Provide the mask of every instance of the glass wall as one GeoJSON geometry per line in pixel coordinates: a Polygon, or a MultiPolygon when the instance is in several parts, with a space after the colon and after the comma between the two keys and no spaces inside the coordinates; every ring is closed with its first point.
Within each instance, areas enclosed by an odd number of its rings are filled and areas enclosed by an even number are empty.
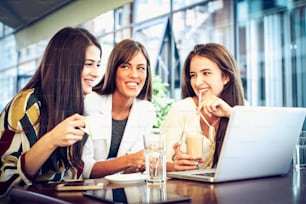
{"type": "MultiPolygon", "coordinates": [[[[225,45],[230,51],[234,53],[234,29],[233,6],[232,1],[226,1],[219,0],[215,1],[205,1],[201,3],[191,5],[185,9],[178,10],[173,13],[172,21],[172,25],[174,36],[175,47],[177,47],[179,54],[180,65],[182,66],[186,57],[196,44],[202,43],[215,42],[225,45]]],[[[176,88],[176,92],[174,98],[179,100],[180,96],[180,84],[174,88],[176,88]]]]}
{"type": "Polygon", "coordinates": [[[263,1],[241,0],[237,2],[238,30],[238,61],[243,72],[244,84],[248,101],[254,105],[277,106],[293,106],[306,107],[306,92],[302,90],[306,85],[306,40],[305,1],[263,1]]]}
{"type": "MultiPolygon", "coordinates": [[[[251,105],[272,106],[293,106],[306,107],[306,67],[306,0],[300,0],[195,0],[136,0],[132,3],[103,14],[79,26],[87,28],[99,38],[103,48],[102,67],[105,68],[108,56],[115,43],[125,38],[131,38],[141,41],[148,49],[152,63],[153,72],[161,77],[163,81],[169,83],[169,97],[178,100],[180,96],[181,71],[185,58],[196,43],[216,42],[225,45],[236,57],[242,77],[246,98],[251,105]]],[[[5,26],[0,25],[0,53],[1,57],[0,66],[0,91],[4,94],[0,99],[1,107],[19,90],[36,68],[38,64],[47,40],[38,43],[22,50],[16,50],[13,36],[5,26]]]]}

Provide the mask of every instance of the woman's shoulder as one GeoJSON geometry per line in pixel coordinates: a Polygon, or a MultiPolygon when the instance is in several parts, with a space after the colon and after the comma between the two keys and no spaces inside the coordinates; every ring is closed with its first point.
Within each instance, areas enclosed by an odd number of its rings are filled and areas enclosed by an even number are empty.
{"type": "Polygon", "coordinates": [[[85,100],[99,99],[102,98],[102,95],[99,94],[94,91],[93,91],[90,93],[85,95],[85,100]]]}
{"type": "Polygon", "coordinates": [[[85,103],[85,114],[87,115],[94,114],[92,113],[103,111],[108,108],[111,104],[111,95],[101,95],[95,92],[91,92],[85,96],[84,105],[85,103]]]}
{"type": "Polygon", "coordinates": [[[85,103],[89,105],[100,104],[101,104],[101,102],[105,101],[109,95],[101,95],[93,91],[93,92],[90,93],[85,96],[85,103]]]}
{"type": "Polygon", "coordinates": [[[27,97],[32,95],[33,93],[34,95],[35,89],[33,88],[29,88],[31,89],[26,89],[21,91],[18,93],[17,94],[14,98],[21,98],[19,97],[23,98],[27,98],[27,97]]]}
{"type": "Polygon", "coordinates": [[[172,106],[174,109],[185,110],[194,110],[195,106],[195,104],[192,98],[193,97],[188,97],[183,99],[182,99],[174,102],[172,106]]]}
{"type": "Polygon", "coordinates": [[[11,105],[12,109],[16,108],[20,109],[19,108],[23,107],[25,109],[29,108],[31,105],[39,102],[39,98],[38,97],[36,93],[35,95],[35,89],[33,88],[29,89],[27,89],[19,92],[13,99],[11,105]],[[31,103],[33,103],[32,104],[28,104],[31,103]]]}
{"type": "Polygon", "coordinates": [[[37,94],[36,93],[34,88],[30,89],[27,89],[20,92],[14,97],[11,103],[8,111],[15,114],[9,114],[14,117],[10,119],[13,121],[18,121],[22,118],[23,118],[26,113],[27,112],[33,119],[37,117],[38,117],[39,113],[40,102],[37,94]]]}
{"type": "Polygon", "coordinates": [[[133,116],[135,120],[136,118],[137,123],[142,124],[147,124],[145,125],[151,124],[153,127],[153,123],[156,117],[156,109],[152,102],[151,102],[147,100],[139,99],[137,99],[135,100],[134,101],[131,109],[130,116],[134,115],[133,116]],[[141,117],[141,121],[140,119],[141,117]]]}
{"type": "Polygon", "coordinates": [[[147,100],[143,100],[137,99],[135,101],[138,107],[149,109],[154,109],[154,107],[153,103],[147,100]]]}

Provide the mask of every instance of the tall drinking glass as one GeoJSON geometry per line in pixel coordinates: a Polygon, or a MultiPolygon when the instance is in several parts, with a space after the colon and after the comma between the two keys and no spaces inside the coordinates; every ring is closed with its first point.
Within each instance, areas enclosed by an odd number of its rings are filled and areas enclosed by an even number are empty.
{"type": "Polygon", "coordinates": [[[204,137],[202,133],[198,131],[185,131],[184,134],[186,145],[186,153],[195,157],[196,162],[197,161],[203,157],[203,141],[204,137]]]}
{"type": "Polygon", "coordinates": [[[152,132],[152,133],[144,135],[143,139],[144,139],[145,161],[146,165],[147,183],[158,184],[165,183],[166,179],[166,139],[164,135],[159,133],[160,132],[152,132]]]}

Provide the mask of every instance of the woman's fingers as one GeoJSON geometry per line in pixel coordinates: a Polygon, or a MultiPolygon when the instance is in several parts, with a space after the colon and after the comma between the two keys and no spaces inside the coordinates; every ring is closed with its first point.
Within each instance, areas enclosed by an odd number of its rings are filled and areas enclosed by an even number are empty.
{"type": "Polygon", "coordinates": [[[207,98],[204,100],[202,102],[197,108],[198,113],[199,112],[202,110],[204,111],[205,115],[207,115],[209,117],[215,116],[222,117],[230,117],[231,113],[231,108],[225,101],[220,98],[215,96],[210,96],[212,97],[207,98]]]}
{"type": "Polygon", "coordinates": [[[173,146],[174,152],[175,150],[175,155],[181,154],[180,148],[181,144],[179,143],[175,143],[173,146]]]}
{"type": "Polygon", "coordinates": [[[174,161],[174,165],[176,170],[189,170],[197,168],[198,164],[199,163],[193,160],[190,160],[182,159],[180,160],[176,160],[174,161]]]}
{"type": "Polygon", "coordinates": [[[78,127],[84,127],[85,125],[85,117],[78,114],[71,115],[73,116],[68,117],[57,125],[56,127],[52,129],[52,141],[58,146],[64,147],[65,146],[69,146],[81,140],[83,140],[82,139],[85,133],[78,127]]]}

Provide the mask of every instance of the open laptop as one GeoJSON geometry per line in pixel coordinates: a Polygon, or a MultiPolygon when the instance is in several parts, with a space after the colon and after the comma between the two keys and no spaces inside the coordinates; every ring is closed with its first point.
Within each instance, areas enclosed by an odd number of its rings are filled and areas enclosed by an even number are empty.
{"type": "Polygon", "coordinates": [[[212,183],[255,178],[282,175],[287,174],[291,164],[295,146],[304,122],[306,113],[306,108],[270,107],[235,106],[232,115],[229,121],[223,144],[216,169],[167,172],[167,176],[171,178],[175,178],[208,182],[212,183]]]}

